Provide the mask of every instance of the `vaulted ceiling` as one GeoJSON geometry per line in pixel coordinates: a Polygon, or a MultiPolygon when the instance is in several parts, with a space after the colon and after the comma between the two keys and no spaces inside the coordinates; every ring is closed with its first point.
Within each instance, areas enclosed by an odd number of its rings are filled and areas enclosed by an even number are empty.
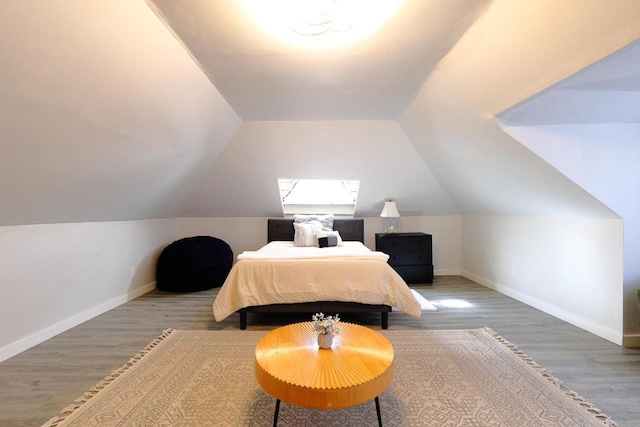
{"type": "MultiPolygon", "coordinates": [[[[47,2],[24,0],[3,5],[0,30],[0,225],[122,220],[192,216],[268,216],[280,214],[276,177],[361,179],[362,185],[356,216],[378,215],[385,198],[395,197],[402,214],[439,215],[468,213],[614,215],[605,205],[501,129],[495,117],[539,124],[559,120],[593,121],[591,109],[576,116],[577,106],[604,100],[601,90],[616,90],[615,105],[623,98],[637,106],[607,109],[611,120],[637,120],[638,69],[609,56],[640,38],[640,3],[634,0],[561,0],[520,1],[506,0],[403,0],[396,13],[372,36],[332,50],[288,44],[265,34],[242,7],[242,1],[171,0],[60,0],[47,2]],[[599,62],[602,73],[544,91],[599,62]],[[561,96],[565,91],[591,93],[583,100],[561,96]],[[518,110],[525,102],[537,107],[518,110]]],[[[626,48],[626,58],[637,58],[636,50],[626,48]]]]}
{"type": "MultiPolygon", "coordinates": [[[[430,72],[489,4],[488,0],[436,0],[404,1],[395,13],[372,35],[335,48],[328,48],[316,42],[325,38],[343,38],[349,34],[329,33],[317,36],[300,36],[290,31],[292,37],[284,41],[268,34],[257,24],[250,12],[251,0],[229,1],[194,0],[179,2],[168,0],[149,0],[155,11],[172,30],[202,67],[205,73],[237,113],[245,120],[352,120],[393,119],[407,107],[430,72]]],[[[280,0],[273,0],[274,8],[287,3],[280,0]]],[[[365,9],[360,12],[365,16],[370,12],[365,9]]]]}

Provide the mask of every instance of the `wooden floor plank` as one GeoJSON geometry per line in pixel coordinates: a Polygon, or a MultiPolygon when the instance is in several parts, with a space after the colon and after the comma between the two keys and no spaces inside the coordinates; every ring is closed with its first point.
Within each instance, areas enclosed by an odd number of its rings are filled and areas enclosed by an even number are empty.
{"type": "MultiPolygon", "coordinates": [[[[165,329],[180,329],[239,330],[239,315],[234,315],[219,323],[213,319],[212,304],[218,289],[193,293],[165,293],[153,291],[57,336],[0,364],[0,426],[32,426],[41,425],[115,369],[121,366],[165,329]]],[[[490,327],[560,379],[570,388],[624,426],[640,426],[640,350],[625,349],[460,276],[438,276],[432,285],[411,285],[441,310],[436,313],[424,313],[419,319],[397,312],[390,313],[390,329],[466,329],[490,327]],[[465,307],[456,306],[456,302],[469,304],[465,307]]],[[[298,320],[308,320],[308,316],[288,315],[275,318],[271,315],[250,314],[248,330],[266,330],[298,320]]],[[[380,314],[356,315],[344,314],[343,319],[380,329],[380,314]]]]}

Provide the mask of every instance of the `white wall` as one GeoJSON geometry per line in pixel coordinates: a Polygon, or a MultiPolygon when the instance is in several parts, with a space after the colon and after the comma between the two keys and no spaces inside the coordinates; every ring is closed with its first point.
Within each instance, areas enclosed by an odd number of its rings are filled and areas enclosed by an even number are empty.
{"type": "Polygon", "coordinates": [[[175,219],[120,222],[76,223],[0,227],[0,325],[0,361],[4,360],[144,293],[155,287],[155,260],[164,246],[174,240],[176,231],[175,219]],[[132,268],[136,273],[131,278],[132,268]]]}
{"type": "Polygon", "coordinates": [[[464,216],[462,220],[462,274],[482,284],[618,344],[622,344],[622,274],[623,228],[621,219],[604,219],[510,216],[464,216]]]}
{"type": "MultiPolygon", "coordinates": [[[[432,235],[434,275],[459,275],[461,270],[461,231],[462,217],[458,215],[452,215],[448,216],[424,216],[400,217],[400,232],[409,232],[418,231],[427,233],[432,235]]],[[[368,219],[375,224],[376,233],[382,231],[382,224],[379,218],[366,218],[365,225],[368,219]]],[[[372,242],[371,247],[376,246],[372,242]]]]}
{"type": "Polygon", "coordinates": [[[255,250],[267,243],[267,218],[243,217],[238,218],[232,217],[214,218],[179,218],[177,221],[177,239],[188,237],[204,235],[216,237],[223,240],[230,245],[234,255],[234,261],[237,257],[237,255],[244,251],[255,250]]]}
{"type": "MultiPolygon", "coordinates": [[[[230,245],[235,257],[244,250],[255,250],[267,243],[267,218],[262,217],[258,218],[253,218],[180,218],[177,222],[178,238],[202,235],[209,235],[222,239],[230,245]]],[[[400,232],[419,231],[433,235],[433,255],[435,275],[460,274],[460,231],[461,217],[456,215],[450,216],[441,216],[401,217],[400,232]]],[[[375,249],[375,233],[383,231],[381,217],[368,217],[364,219],[365,231],[365,245],[371,249],[375,249]]]]}
{"type": "MultiPolygon", "coordinates": [[[[617,343],[622,341],[622,223],[616,213],[563,173],[505,132],[496,121],[496,115],[587,66],[638,38],[637,14],[638,8],[630,2],[617,9],[598,2],[562,1],[515,2],[508,0],[493,0],[486,11],[442,60],[426,80],[413,102],[397,121],[463,216],[461,269],[464,275],[617,343]],[[515,278],[510,275],[511,262],[517,262],[515,278]]],[[[569,161],[577,159],[580,152],[563,157],[569,161]]]]}
{"type": "Polygon", "coordinates": [[[636,289],[640,287],[640,238],[640,201],[637,196],[640,192],[640,147],[637,142],[640,137],[640,126],[635,123],[602,123],[596,124],[547,125],[541,126],[504,126],[505,130],[604,203],[624,219],[624,291],[623,314],[624,346],[640,347],[640,311],[636,297],[636,289]]]}

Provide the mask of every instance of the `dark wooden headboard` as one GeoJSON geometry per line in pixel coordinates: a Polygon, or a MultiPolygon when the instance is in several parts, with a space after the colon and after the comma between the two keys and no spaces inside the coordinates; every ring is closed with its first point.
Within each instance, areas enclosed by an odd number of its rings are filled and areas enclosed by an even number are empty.
{"type": "MultiPolygon", "coordinates": [[[[364,243],[364,219],[334,219],[333,229],[339,232],[341,239],[347,241],[359,241],[364,243]]],[[[275,241],[294,241],[294,235],[293,219],[288,219],[279,218],[275,219],[268,219],[268,242],[275,241]]]]}

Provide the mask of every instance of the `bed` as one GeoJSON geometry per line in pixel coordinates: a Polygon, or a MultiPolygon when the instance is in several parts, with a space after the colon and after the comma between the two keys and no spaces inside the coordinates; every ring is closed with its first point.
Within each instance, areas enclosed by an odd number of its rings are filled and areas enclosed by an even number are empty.
{"type": "Polygon", "coordinates": [[[364,223],[362,219],[334,219],[332,228],[340,234],[343,245],[322,248],[294,247],[293,242],[295,233],[292,219],[267,219],[267,245],[257,251],[244,251],[239,257],[221,288],[213,305],[214,316],[217,322],[237,312],[240,316],[240,329],[247,329],[247,313],[313,313],[317,312],[334,313],[379,312],[381,316],[381,328],[388,329],[388,315],[394,307],[413,316],[420,317],[421,307],[402,278],[387,263],[388,255],[370,250],[364,246],[364,223]]]}

